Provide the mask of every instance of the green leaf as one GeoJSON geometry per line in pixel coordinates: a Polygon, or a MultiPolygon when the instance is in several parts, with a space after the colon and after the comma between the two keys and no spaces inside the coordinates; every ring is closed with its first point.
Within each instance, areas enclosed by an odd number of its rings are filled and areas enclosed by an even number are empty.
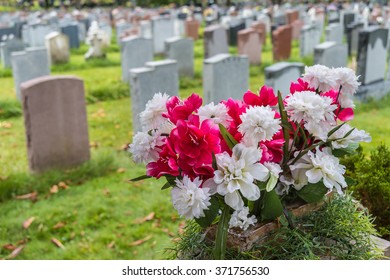
{"type": "Polygon", "coordinates": [[[222,124],[219,124],[219,126],[220,132],[230,149],[234,149],[232,148],[237,144],[238,144],[237,140],[234,138],[222,124]]]}
{"type": "Polygon", "coordinates": [[[359,144],[357,143],[351,143],[347,148],[339,149],[334,149],[333,151],[333,155],[337,157],[341,157],[348,154],[354,154],[359,146],[359,144]]]}
{"type": "Polygon", "coordinates": [[[345,180],[348,186],[351,186],[356,184],[356,181],[349,177],[345,177],[345,180]]]}
{"type": "Polygon", "coordinates": [[[272,220],[280,216],[283,212],[283,207],[279,197],[276,193],[274,189],[272,191],[264,193],[263,204],[262,210],[261,212],[261,216],[263,220],[272,220]]]}
{"type": "Polygon", "coordinates": [[[135,182],[150,178],[152,177],[147,175],[143,175],[129,180],[131,182],[135,182]]]}
{"type": "Polygon", "coordinates": [[[339,125],[334,128],[328,132],[327,136],[329,137],[342,127],[345,123],[343,123],[339,125]]]}
{"type": "Polygon", "coordinates": [[[301,198],[308,203],[310,203],[317,202],[323,198],[325,194],[329,191],[329,189],[325,187],[321,180],[320,182],[319,182],[315,184],[310,184],[310,183],[297,192],[299,197],[301,198]]]}
{"type": "Polygon", "coordinates": [[[226,248],[228,229],[228,226],[231,214],[230,213],[230,208],[229,206],[225,204],[222,213],[221,217],[219,221],[217,230],[215,243],[214,254],[214,258],[217,260],[225,260],[226,248]]]}
{"type": "Polygon", "coordinates": [[[283,146],[283,150],[284,158],[283,160],[285,164],[288,159],[288,152],[289,136],[289,132],[287,127],[286,129],[286,124],[288,123],[288,119],[287,114],[284,107],[282,95],[281,94],[279,90],[278,92],[278,103],[279,111],[281,118],[281,123],[283,124],[282,129],[285,142],[283,146]]]}
{"type": "Polygon", "coordinates": [[[205,217],[195,218],[195,220],[201,227],[205,228],[212,224],[219,212],[219,203],[218,199],[214,196],[212,196],[210,200],[211,205],[210,205],[208,209],[204,211],[205,217]]]}
{"type": "Polygon", "coordinates": [[[218,168],[216,159],[215,154],[216,153],[212,152],[212,166],[214,170],[217,170],[218,168]]]}
{"type": "Polygon", "coordinates": [[[271,173],[270,176],[270,177],[267,183],[266,187],[266,191],[268,192],[272,191],[275,187],[278,181],[278,177],[277,177],[271,173]]]}
{"type": "Polygon", "coordinates": [[[166,182],[161,189],[162,190],[167,189],[171,187],[174,187],[168,182],[166,182]]]}

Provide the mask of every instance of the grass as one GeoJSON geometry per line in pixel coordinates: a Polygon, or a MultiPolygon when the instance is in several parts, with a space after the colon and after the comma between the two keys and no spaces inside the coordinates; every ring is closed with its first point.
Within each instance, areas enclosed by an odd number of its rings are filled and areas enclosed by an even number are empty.
{"type": "MultiPolygon", "coordinates": [[[[0,70],[0,250],[0,258],[5,258],[10,254],[12,246],[2,246],[9,244],[16,246],[26,246],[15,259],[158,259],[165,258],[164,249],[171,246],[171,239],[183,225],[171,205],[169,192],[160,190],[162,183],[155,180],[133,183],[127,183],[128,179],[144,174],[145,170],[143,166],[134,165],[128,155],[123,150],[132,139],[132,116],[129,95],[129,86],[121,81],[120,53],[117,44],[109,47],[106,59],[83,61],[87,46],[83,46],[78,50],[72,50],[70,63],[52,66],[52,75],[74,75],[84,80],[86,93],[89,135],[93,160],[80,167],[64,172],[52,171],[39,175],[29,174],[25,141],[24,123],[20,102],[16,100],[13,81],[10,70],[0,70]],[[28,194],[35,191],[38,193],[35,201],[16,199],[18,195],[28,194]],[[57,193],[49,191],[56,185],[63,181],[69,188],[59,188],[57,193]],[[22,223],[32,217],[36,218],[27,229],[22,228],[22,223]],[[51,241],[52,237],[58,239],[66,249],[59,248],[51,241]]],[[[389,116],[389,98],[384,101],[358,105],[354,125],[371,133],[373,137],[373,143],[365,145],[368,151],[382,142],[390,146],[390,125],[386,120],[389,116]]],[[[199,40],[195,42],[195,75],[193,79],[185,78],[180,80],[180,96],[185,97],[194,92],[202,95],[203,41],[199,40]]],[[[264,68],[273,63],[271,46],[269,37],[266,45],[263,49],[261,66],[250,66],[250,90],[257,91],[264,82],[264,68]]],[[[312,64],[312,57],[300,58],[298,43],[294,41],[291,61],[303,61],[308,64],[312,64]]],[[[237,53],[236,48],[231,48],[232,53],[237,53]]]]}

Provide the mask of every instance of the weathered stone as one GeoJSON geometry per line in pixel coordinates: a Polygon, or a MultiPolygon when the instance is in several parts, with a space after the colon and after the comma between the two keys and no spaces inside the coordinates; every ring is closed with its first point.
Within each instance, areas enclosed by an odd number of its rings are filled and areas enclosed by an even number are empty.
{"type": "Polygon", "coordinates": [[[48,52],[49,56],[50,63],[53,64],[60,63],[64,63],[69,61],[70,54],[69,37],[65,35],[58,32],[53,32],[49,34],[45,37],[46,43],[46,48],[48,52]]]}
{"type": "Polygon", "coordinates": [[[346,45],[332,41],[330,42],[325,42],[320,44],[315,47],[314,64],[319,64],[324,65],[328,67],[346,67],[348,62],[348,51],[346,45]]]}
{"type": "Polygon", "coordinates": [[[159,92],[166,93],[171,96],[176,95],[177,97],[179,90],[179,83],[177,65],[176,61],[172,60],[163,60],[161,61],[147,62],[146,67],[130,69],[130,89],[132,111],[133,131],[136,132],[141,130],[141,125],[139,119],[139,115],[145,108],[146,103],[154,96],[154,94],[159,92]]]}
{"type": "Polygon", "coordinates": [[[234,57],[228,54],[220,54],[204,60],[203,75],[203,86],[204,92],[203,94],[205,103],[213,102],[218,103],[222,100],[226,100],[230,98],[237,99],[242,99],[244,93],[248,90],[249,78],[249,62],[247,56],[238,56],[234,57]]]}
{"type": "Polygon", "coordinates": [[[158,17],[152,19],[152,27],[154,54],[164,53],[165,47],[165,40],[169,38],[174,37],[174,21],[169,17],[158,17]]]}
{"type": "Polygon", "coordinates": [[[166,53],[168,58],[177,61],[179,76],[193,77],[194,73],[194,41],[190,38],[186,38],[174,37],[166,40],[165,45],[166,53]]]}
{"type": "Polygon", "coordinates": [[[86,161],[90,158],[85,98],[83,81],[77,78],[69,76],[46,76],[24,82],[21,86],[27,145],[28,157],[30,170],[34,172],[40,172],[54,168],[65,168],[74,166],[82,163],[86,161]]]}
{"type": "Polygon", "coordinates": [[[21,100],[20,89],[20,85],[24,82],[38,77],[45,76],[50,74],[50,66],[48,54],[46,48],[28,48],[24,51],[18,52],[12,52],[11,57],[12,69],[15,86],[16,95],[19,100],[21,100]]]}
{"type": "Polygon", "coordinates": [[[229,53],[228,44],[227,33],[224,27],[223,27],[219,25],[213,25],[204,29],[204,57],[207,58],[220,54],[224,53],[227,54],[229,53]]]}
{"type": "Polygon", "coordinates": [[[122,80],[129,82],[130,80],[130,74],[129,70],[133,68],[137,68],[145,66],[146,63],[153,60],[153,43],[151,39],[142,38],[142,37],[131,36],[131,37],[126,38],[121,41],[121,56],[122,76],[122,80]]]}
{"type": "Polygon", "coordinates": [[[287,24],[292,24],[294,21],[299,20],[299,11],[297,10],[288,10],[287,12],[286,10],[287,24]]]}
{"type": "Polygon", "coordinates": [[[24,42],[19,39],[15,38],[12,39],[1,43],[0,44],[0,53],[1,61],[3,65],[4,68],[8,68],[12,66],[11,61],[11,55],[13,52],[22,51],[24,50],[26,46],[24,42]]]}
{"type": "Polygon", "coordinates": [[[257,30],[261,35],[262,44],[265,45],[266,43],[267,32],[266,25],[264,22],[257,21],[253,23],[251,27],[257,30]]]}
{"type": "Polygon", "coordinates": [[[360,22],[354,22],[352,23],[347,25],[347,32],[348,50],[348,54],[351,55],[356,55],[357,49],[358,49],[359,31],[363,29],[364,27],[364,23],[360,22]]]}
{"type": "Polygon", "coordinates": [[[332,23],[327,26],[326,29],[326,41],[334,41],[338,43],[343,43],[343,27],[341,24],[337,23],[332,23]]]}
{"type": "Polygon", "coordinates": [[[194,40],[198,40],[199,36],[199,32],[200,22],[195,19],[187,19],[185,23],[185,30],[186,36],[191,38],[194,40]]]}
{"type": "Polygon", "coordinates": [[[234,46],[238,45],[237,44],[238,32],[245,29],[245,23],[241,21],[238,22],[234,24],[231,23],[229,27],[229,45],[234,46]]]}
{"type": "Polygon", "coordinates": [[[304,70],[304,65],[301,63],[284,62],[280,62],[265,68],[265,84],[273,88],[275,92],[280,91],[285,98],[290,92],[290,86],[291,82],[296,80],[300,77],[304,70]]]}
{"type": "Polygon", "coordinates": [[[292,27],[289,25],[284,25],[286,26],[281,26],[276,29],[273,33],[273,55],[274,61],[284,60],[289,58],[291,54],[292,31],[292,27]]]}
{"type": "Polygon", "coordinates": [[[78,24],[76,23],[73,24],[61,27],[61,32],[67,36],[69,37],[69,44],[70,48],[79,48],[80,46],[79,35],[78,24]]]}
{"type": "Polygon", "coordinates": [[[257,29],[252,28],[248,28],[238,32],[238,53],[241,55],[247,55],[250,63],[251,64],[257,65],[261,63],[262,39],[261,33],[256,30],[257,29]]]}

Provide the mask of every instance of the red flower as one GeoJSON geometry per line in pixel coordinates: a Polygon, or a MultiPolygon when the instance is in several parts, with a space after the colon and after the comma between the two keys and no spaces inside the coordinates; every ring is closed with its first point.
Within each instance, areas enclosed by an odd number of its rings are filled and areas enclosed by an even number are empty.
{"type": "Polygon", "coordinates": [[[310,88],[308,83],[303,80],[304,79],[298,78],[297,83],[291,83],[290,88],[291,95],[292,94],[296,92],[307,91],[315,91],[315,89],[314,88],[310,88]]]}
{"type": "Polygon", "coordinates": [[[177,157],[172,144],[167,137],[166,143],[163,147],[161,152],[159,154],[159,159],[155,162],[151,162],[147,164],[146,169],[146,174],[149,176],[156,177],[157,179],[165,175],[179,176],[180,174],[179,167],[177,161],[177,157]]]}
{"type": "Polygon", "coordinates": [[[282,160],[283,156],[283,151],[282,149],[285,142],[284,139],[283,134],[281,129],[280,131],[276,133],[273,137],[273,139],[268,141],[264,141],[260,143],[260,147],[262,151],[262,157],[260,163],[269,162],[279,163],[282,160]]]}
{"type": "Polygon", "coordinates": [[[334,90],[329,90],[331,91],[321,94],[321,96],[326,96],[332,98],[333,101],[332,104],[336,104],[338,107],[334,112],[335,116],[340,120],[344,122],[352,120],[354,117],[354,113],[353,108],[342,108],[339,103],[337,99],[338,97],[338,92],[334,90]]]}
{"type": "Polygon", "coordinates": [[[250,91],[248,91],[244,94],[243,98],[244,102],[248,105],[255,106],[268,106],[266,105],[272,106],[276,106],[278,102],[278,100],[274,93],[273,88],[269,87],[268,87],[264,85],[260,90],[258,95],[250,91]]]}
{"type": "Polygon", "coordinates": [[[191,96],[186,99],[182,101],[176,96],[169,98],[166,104],[167,109],[167,113],[164,113],[163,116],[167,118],[174,124],[176,124],[178,120],[186,120],[188,119],[190,115],[197,111],[202,104],[202,98],[196,94],[194,92],[191,96]]]}

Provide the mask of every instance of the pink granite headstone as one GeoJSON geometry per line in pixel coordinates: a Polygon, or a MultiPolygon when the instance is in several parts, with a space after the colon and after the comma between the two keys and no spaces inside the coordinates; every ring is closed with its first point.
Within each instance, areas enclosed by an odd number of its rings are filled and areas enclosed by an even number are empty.
{"type": "Polygon", "coordinates": [[[261,63],[261,54],[262,48],[261,33],[255,29],[253,28],[248,28],[238,32],[238,53],[242,55],[247,55],[250,63],[251,64],[257,65],[261,63]]]}

